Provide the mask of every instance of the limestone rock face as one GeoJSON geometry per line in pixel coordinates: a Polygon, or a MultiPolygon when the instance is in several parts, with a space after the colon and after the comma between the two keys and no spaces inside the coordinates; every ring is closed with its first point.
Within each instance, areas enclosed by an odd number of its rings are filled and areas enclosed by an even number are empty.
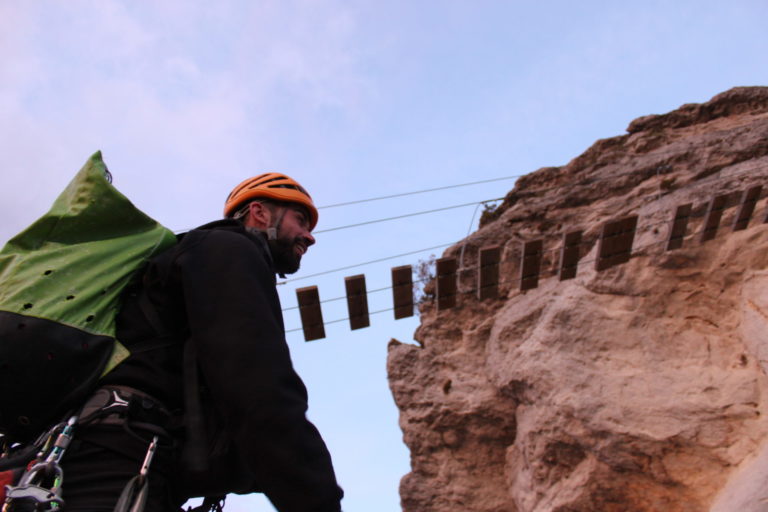
{"type": "Polygon", "coordinates": [[[462,256],[457,307],[439,311],[432,300],[422,304],[417,346],[391,341],[387,362],[390,386],[400,411],[400,424],[411,453],[412,471],[401,480],[401,498],[404,512],[584,512],[607,511],[754,512],[768,509],[768,232],[765,197],[768,186],[768,87],[734,88],[701,105],[686,105],[669,114],[639,118],[630,124],[627,135],[601,140],[564,167],[542,169],[519,180],[497,211],[485,215],[480,230],[446,251],[445,256],[462,256]],[[595,271],[599,236],[604,222],[635,213],[639,218],[630,261],[606,270],[595,271]],[[502,246],[499,298],[480,300],[476,296],[478,249],[494,245],[502,246]],[[521,242],[544,239],[542,274],[537,289],[519,292],[521,242]],[[562,281],[557,276],[563,232],[584,230],[576,278],[562,281]],[[694,205],[682,249],[665,251],[670,222],[678,205],[694,205]],[[732,231],[742,192],[759,184],[764,188],[747,230],[732,231]],[[727,205],[715,240],[700,241],[709,200],[726,193],[727,205]]]}

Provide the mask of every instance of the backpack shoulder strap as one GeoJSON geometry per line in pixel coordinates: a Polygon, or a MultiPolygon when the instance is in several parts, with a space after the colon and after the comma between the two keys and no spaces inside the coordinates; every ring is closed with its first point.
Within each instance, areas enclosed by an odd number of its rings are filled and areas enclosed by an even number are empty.
{"type": "Polygon", "coordinates": [[[166,338],[171,336],[174,334],[173,330],[169,328],[159,315],[156,308],[149,298],[149,296],[144,287],[142,287],[138,294],[137,299],[138,304],[145,318],[157,335],[158,338],[166,338]]]}

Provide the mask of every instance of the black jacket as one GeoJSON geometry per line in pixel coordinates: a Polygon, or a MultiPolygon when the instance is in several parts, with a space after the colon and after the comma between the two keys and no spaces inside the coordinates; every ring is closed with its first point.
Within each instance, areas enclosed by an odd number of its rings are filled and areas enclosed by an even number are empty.
{"type": "MultiPolygon", "coordinates": [[[[263,236],[249,232],[237,222],[226,220],[209,224],[185,234],[178,244],[150,262],[143,283],[147,296],[163,325],[173,332],[168,346],[142,352],[140,348],[105,378],[104,383],[131,386],[153,395],[173,409],[180,409],[183,403],[182,346],[188,340],[195,345],[203,382],[219,417],[250,475],[280,512],[339,512],[342,493],[336,482],[329,453],[318,431],[306,418],[307,402],[306,388],[293,368],[285,338],[281,308],[275,286],[275,273],[267,243],[263,236]]],[[[126,345],[139,347],[157,333],[143,314],[136,294],[132,294],[125,302],[118,319],[118,339],[126,345]]]]}

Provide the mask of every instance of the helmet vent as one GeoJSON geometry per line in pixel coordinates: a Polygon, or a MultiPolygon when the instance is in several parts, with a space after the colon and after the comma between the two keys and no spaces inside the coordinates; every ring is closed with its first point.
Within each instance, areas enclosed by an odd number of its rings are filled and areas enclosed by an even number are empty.
{"type": "Polygon", "coordinates": [[[269,185],[269,188],[283,188],[296,190],[308,196],[310,195],[306,192],[306,190],[299,186],[288,184],[276,184],[274,185],[269,185]]]}
{"type": "Polygon", "coordinates": [[[252,189],[263,185],[277,181],[286,181],[286,178],[285,178],[281,176],[277,176],[279,177],[275,177],[261,181],[257,181],[251,184],[248,188],[252,189]]]}

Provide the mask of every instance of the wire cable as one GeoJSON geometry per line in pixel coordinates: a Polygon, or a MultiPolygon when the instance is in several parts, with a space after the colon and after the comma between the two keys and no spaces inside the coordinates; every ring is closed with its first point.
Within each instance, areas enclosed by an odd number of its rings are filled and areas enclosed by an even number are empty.
{"type": "MultiPolygon", "coordinates": [[[[326,205],[318,207],[318,209],[327,209],[337,207],[359,204],[374,201],[389,199],[444,190],[474,185],[520,178],[532,174],[532,171],[527,173],[519,174],[459,184],[451,185],[381,196],[326,205]]],[[[686,152],[684,151],[670,149],[665,151],[649,151],[643,155],[648,156],[662,157],[668,155],[675,155],[686,152]]],[[[589,180],[590,183],[606,179],[614,179],[618,176],[634,174],[638,171],[631,171],[626,173],[614,174],[609,177],[589,180]]],[[[712,143],[701,143],[699,144],[687,144],[685,148],[689,150],[701,147],[712,147],[712,143]]],[[[625,153],[623,156],[630,159],[638,155],[625,153]]],[[[669,145],[674,144],[679,141],[671,141],[669,145]]]]}
{"type": "MultiPolygon", "coordinates": [[[[406,192],[338,203],[320,206],[318,209],[327,209],[370,202],[444,190],[494,182],[521,178],[532,174],[532,172],[524,173],[458,184],[406,192]]],[[[667,155],[676,155],[687,152],[677,149],[671,149],[667,150],[657,151],[652,150],[642,154],[644,156],[663,157],[667,155]]],[[[689,151],[701,147],[711,147],[714,145],[710,142],[702,142],[704,143],[685,144],[685,149],[689,151]]],[[[618,176],[634,174],[637,170],[626,173],[614,174],[609,177],[593,179],[589,180],[590,183],[605,179],[614,179],[618,176]]],[[[627,160],[639,155],[636,153],[632,154],[622,153],[627,160]]],[[[666,145],[670,146],[681,141],[671,141],[666,145]]],[[[613,164],[619,162],[613,162],[607,165],[613,164]]],[[[736,165],[738,162],[730,165],[736,165]]],[[[566,166],[558,166],[562,168],[566,166]]]]}
{"type": "Polygon", "coordinates": [[[413,195],[437,191],[450,189],[505,180],[516,179],[525,175],[514,175],[512,176],[508,176],[471,182],[467,183],[445,186],[408,192],[370,198],[345,202],[322,206],[318,207],[318,209],[327,209],[331,208],[358,204],[375,201],[413,195]]]}
{"type": "MultiPolygon", "coordinates": [[[[347,317],[344,318],[341,318],[328,321],[323,323],[323,325],[333,324],[351,320],[347,317]]],[[[394,310],[394,308],[386,308],[379,310],[369,312],[369,316],[377,314],[383,313],[394,310]]],[[[295,328],[285,331],[286,334],[293,332],[302,331],[304,327],[298,327],[300,328],[295,328]]]]}
{"type": "MultiPolygon", "coordinates": [[[[341,226],[316,231],[312,234],[318,234],[383,222],[414,216],[421,215],[474,205],[485,204],[498,201],[503,201],[505,197],[484,200],[468,203],[396,216],[385,218],[372,220],[354,224],[341,226]]],[[[526,195],[536,195],[565,187],[573,188],[585,185],[591,185],[595,183],[610,180],[614,181],[618,178],[628,176],[638,175],[638,170],[632,170],[618,173],[607,176],[596,178],[587,177],[575,183],[567,183],[534,189],[525,189],[517,192],[526,195]]],[[[735,176],[752,169],[737,171],[727,176],[721,176],[722,170],[728,168],[726,167],[711,175],[691,184],[691,185],[705,182],[711,179],[723,179],[735,176]]],[[[647,178],[665,176],[659,173],[659,166],[657,166],[653,175],[646,176],[647,178]]],[[[679,151],[654,153],[658,156],[666,154],[679,154],[679,151]]],[[[744,161],[731,164],[727,167],[738,165],[744,161]]],[[[694,147],[697,145],[690,145],[689,149],[694,147]]],[[[659,164],[662,166],[667,164],[659,164]]]]}
{"type": "MultiPolygon", "coordinates": [[[[375,289],[366,290],[366,296],[379,292],[391,290],[393,286],[387,286],[375,289]]],[[[323,304],[346,299],[346,296],[340,296],[332,298],[322,300],[318,303],[323,304]]],[[[287,307],[282,310],[284,312],[292,310],[299,309],[299,305],[287,307]]]]}
{"type": "Polygon", "coordinates": [[[276,284],[281,285],[296,281],[337,272],[348,269],[398,258],[432,250],[448,247],[455,244],[455,242],[451,242],[445,244],[417,250],[409,252],[368,261],[337,268],[312,274],[284,280],[276,284]]]}
{"type": "Polygon", "coordinates": [[[377,223],[421,215],[453,209],[499,201],[503,201],[504,197],[478,201],[445,207],[406,214],[385,218],[372,220],[359,223],[330,228],[313,232],[313,235],[339,230],[362,226],[377,223]]]}
{"type": "MultiPolygon", "coordinates": [[[[320,208],[329,208],[418,194],[460,187],[490,182],[521,178],[531,175],[536,171],[526,173],[478,181],[401,193],[378,197],[351,201],[324,206],[320,208]]],[[[597,177],[584,177],[575,183],[571,182],[535,189],[524,189],[516,192],[525,195],[535,195],[564,187],[576,187],[626,176],[636,175],[648,170],[647,168],[615,173],[609,176],[597,177]]],[[[650,151],[643,154],[644,158],[651,157],[662,158],[668,155],[678,155],[686,153],[701,147],[713,148],[713,143],[702,143],[698,144],[685,144],[683,149],[672,149],[664,151],[650,151]]],[[[313,233],[315,234],[379,222],[398,219],[413,215],[420,215],[444,210],[436,209],[406,215],[374,220],[363,223],[320,230],[313,233]]],[[[724,170],[748,161],[767,157],[763,156],[752,156],[748,159],[732,163],[716,171],[713,175],[707,176],[694,183],[700,183],[714,177],[718,177],[724,170]]],[[[671,167],[669,163],[660,160],[652,176],[661,177],[667,175],[659,172],[661,167],[671,167]]],[[[475,204],[501,200],[505,198],[501,198],[444,208],[449,209],[475,204]]],[[[624,161],[630,161],[639,154],[625,154],[624,161]]],[[[185,233],[193,228],[174,230],[174,234],[185,233]]],[[[603,165],[621,165],[621,161],[607,163],[603,165]]],[[[668,145],[674,144],[679,141],[672,141],[668,145]]],[[[559,166],[560,170],[567,166],[559,166]]]]}

